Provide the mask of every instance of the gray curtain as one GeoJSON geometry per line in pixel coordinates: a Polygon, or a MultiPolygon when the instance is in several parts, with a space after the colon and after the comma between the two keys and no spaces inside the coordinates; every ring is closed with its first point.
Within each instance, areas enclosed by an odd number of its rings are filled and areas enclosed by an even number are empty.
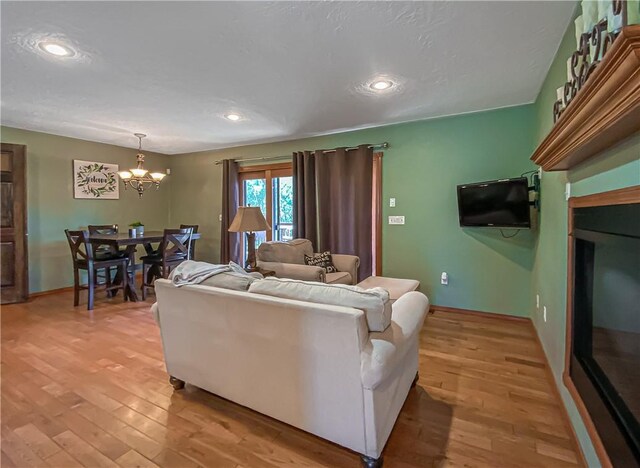
{"type": "Polygon", "coordinates": [[[373,149],[367,144],[352,150],[341,148],[331,151],[297,152],[293,154],[294,202],[293,218],[294,226],[294,237],[306,238],[312,242],[316,251],[321,252],[328,250],[333,253],[357,255],[360,259],[359,280],[372,275],[373,225],[372,219],[373,149]]]}
{"type": "Polygon", "coordinates": [[[238,165],[235,161],[226,159],[222,163],[223,174],[222,177],[222,214],[220,252],[220,263],[226,263],[233,261],[240,264],[240,233],[227,232],[236,214],[239,202],[238,183],[238,165]]]}

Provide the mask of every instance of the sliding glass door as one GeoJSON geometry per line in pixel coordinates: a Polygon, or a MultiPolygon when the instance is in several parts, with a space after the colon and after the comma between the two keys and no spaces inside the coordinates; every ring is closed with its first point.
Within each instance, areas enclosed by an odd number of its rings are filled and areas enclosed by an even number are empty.
{"type": "Polygon", "coordinates": [[[293,239],[293,180],[292,176],[284,176],[280,177],[276,177],[272,179],[273,207],[272,238],[278,241],[287,241],[293,239]]]}
{"type": "MultiPolygon", "coordinates": [[[[240,191],[240,204],[244,206],[259,206],[265,218],[272,228],[270,231],[256,233],[256,248],[264,241],[276,240],[281,241],[291,240],[293,232],[293,185],[291,163],[244,167],[240,169],[239,177],[240,191]]],[[[246,257],[247,246],[243,244],[243,258],[246,257]]]]}

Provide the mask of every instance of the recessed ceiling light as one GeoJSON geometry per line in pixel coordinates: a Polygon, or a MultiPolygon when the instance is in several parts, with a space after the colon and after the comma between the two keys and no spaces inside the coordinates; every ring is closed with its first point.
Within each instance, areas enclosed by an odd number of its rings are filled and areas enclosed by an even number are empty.
{"type": "Polygon", "coordinates": [[[390,81],[386,80],[377,80],[370,84],[370,88],[375,90],[380,91],[386,90],[394,86],[394,83],[390,81]]]}
{"type": "Polygon", "coordinates": [[[230,114],[226,114],[225,117],[226,118],[229,120],[233,121],[237,121],[241,119],[241,116],[237,114],[231,113],[230,114]]]}
{"type": "Polygon", "coordinates": [[[63,45],[57,43],[49,42],[43,42],[39,44],[40,49],[52,55],[60,57],[67,57],[72,56],[75,54],[73,50],[63,45]]]}

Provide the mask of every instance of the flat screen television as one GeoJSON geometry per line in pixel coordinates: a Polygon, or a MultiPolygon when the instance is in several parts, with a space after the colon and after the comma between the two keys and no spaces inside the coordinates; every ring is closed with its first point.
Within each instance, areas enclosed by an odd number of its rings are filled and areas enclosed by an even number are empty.
{"type": "Polygon", "coordinates": [[[469,227],[526,228],[530,228],[530,213],[528,180],[525,176],[520,178],[508,179],[461,185],[457,187],[459,218],[460,226],[469,227]]]}

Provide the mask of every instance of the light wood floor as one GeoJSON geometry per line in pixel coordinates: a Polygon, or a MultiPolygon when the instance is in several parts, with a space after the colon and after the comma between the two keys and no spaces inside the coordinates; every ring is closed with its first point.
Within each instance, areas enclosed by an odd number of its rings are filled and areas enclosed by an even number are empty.
{"type": "MultiPolygon", "coordinates": [[[[2,431],[2,467],[118,467],[253,467],[296,466],[360,467],[358,455],[191,386],[174,394],[164,370],[159,332],[148,311],[149,303],[123,304],[119,297],[109,301],[100,298],[92,315],[83,306],[73,309],[71,293],[42,296],[26,304],[2,307],[1,427],[2,431]]],[[[545,373],[544,360],[530,327],[523,323],[438,311],[428,317],[422,332],[419,384],[410,393],[384,452],[385,467],[476,466],[575,466],[577,459],[573,443],[545,373]]]]}

